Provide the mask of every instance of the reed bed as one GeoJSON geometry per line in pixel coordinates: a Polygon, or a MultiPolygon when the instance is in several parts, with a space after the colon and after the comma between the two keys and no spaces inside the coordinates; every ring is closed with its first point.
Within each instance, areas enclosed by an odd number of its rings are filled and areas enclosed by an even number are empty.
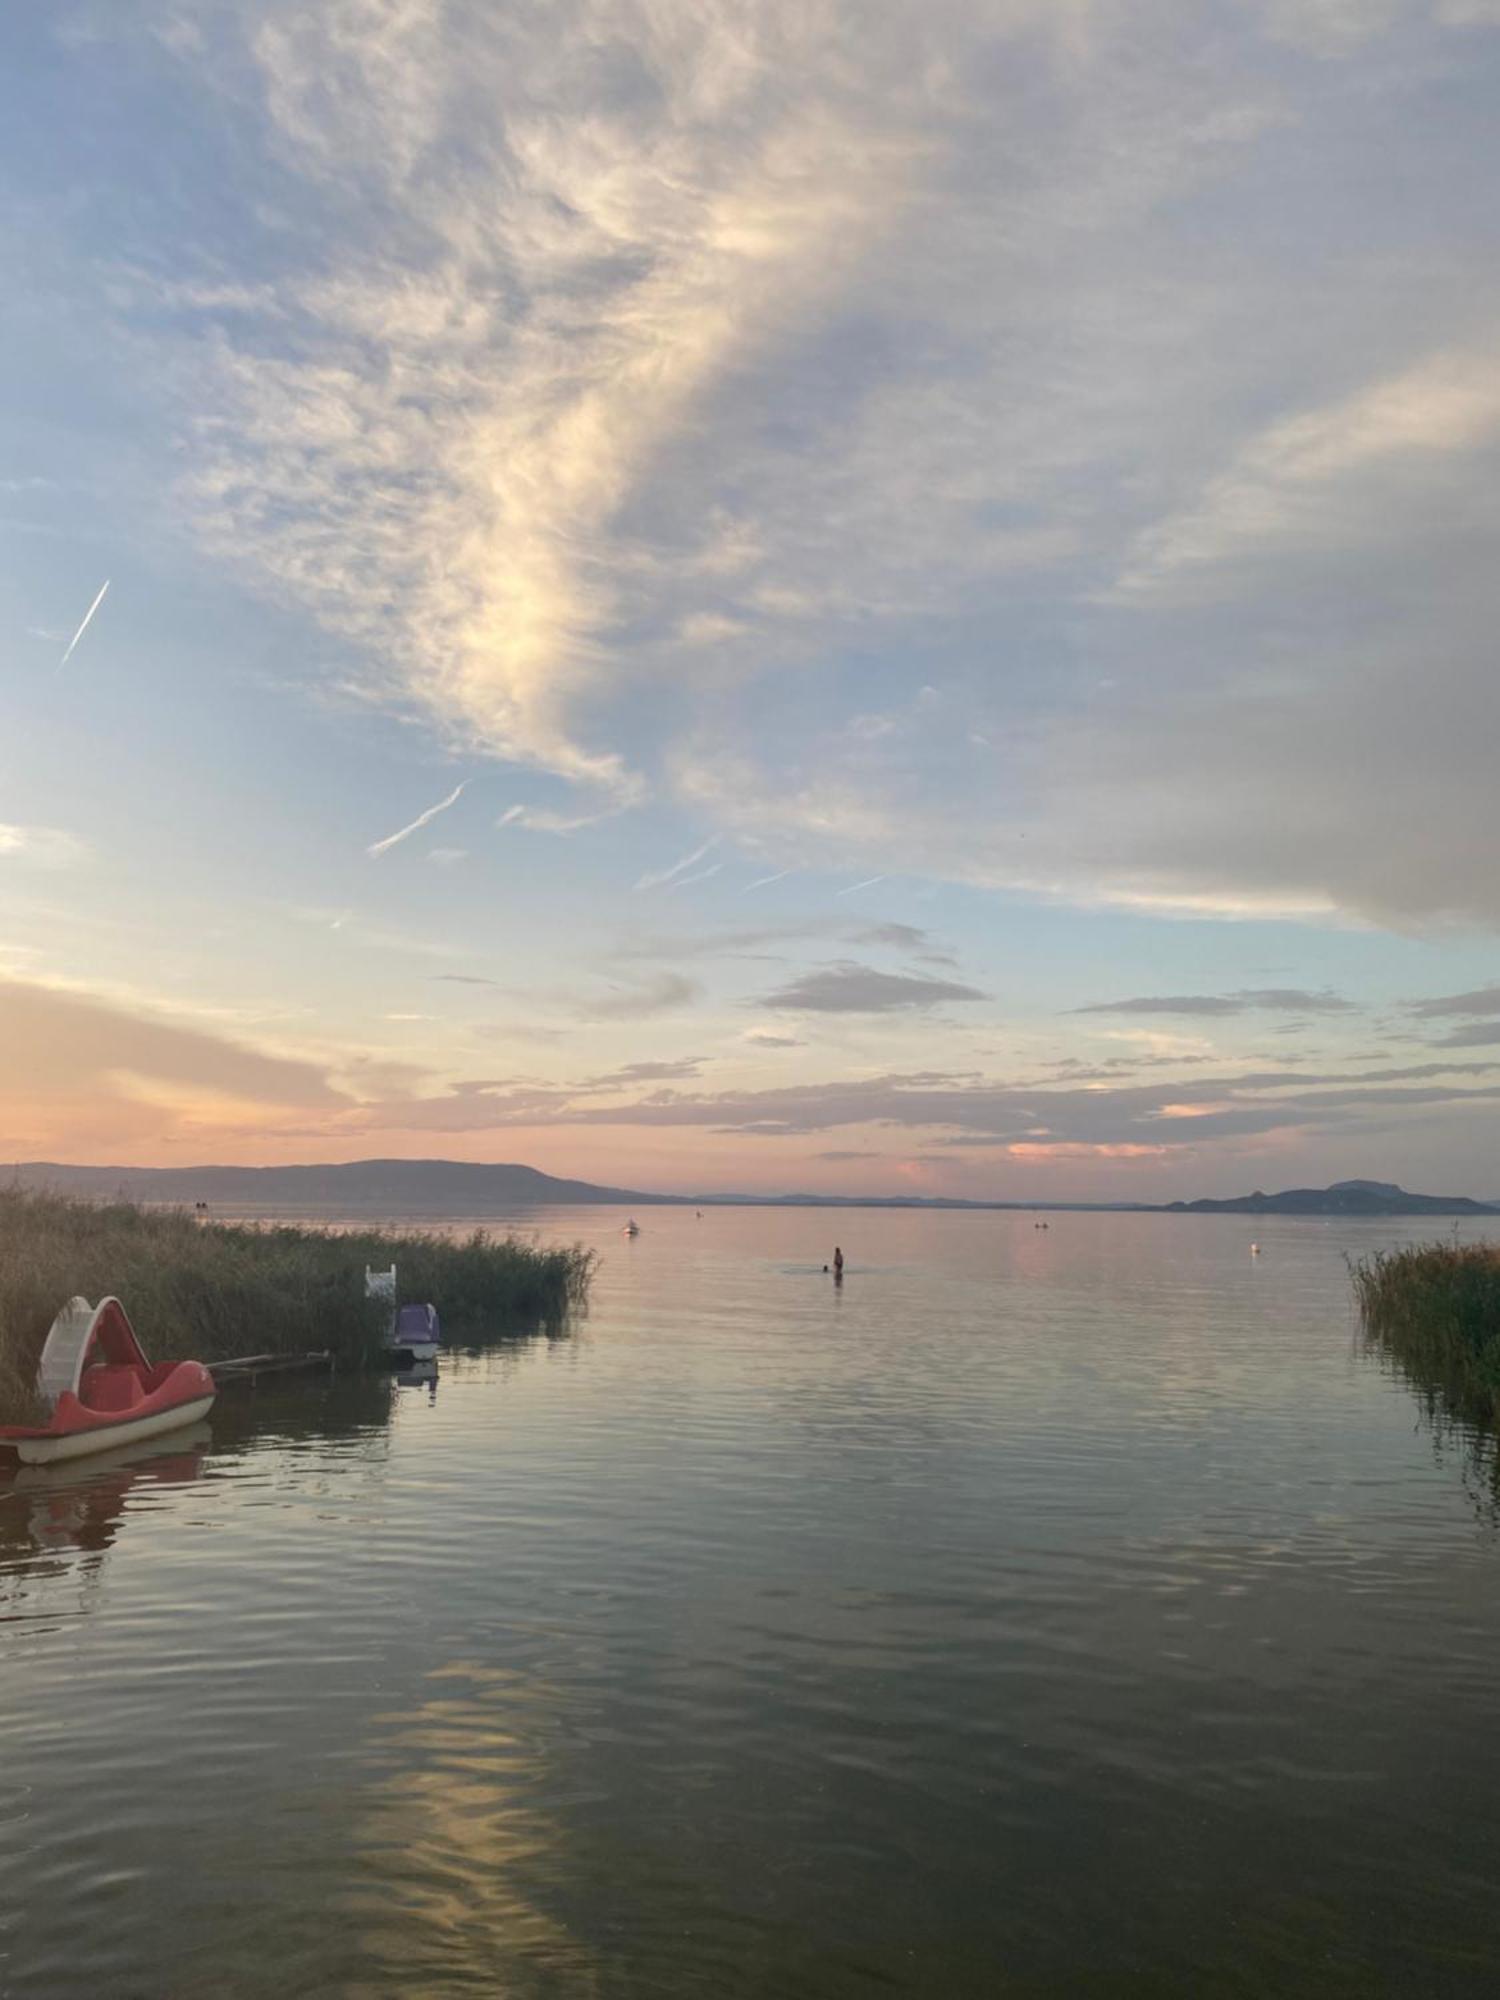
{"type": "Polygon", "coordinates": [[[1416,1387],[1463,1420],[1492,1427],[1500,1420],[1500,1246],[1489,1244],[1461,1245],[1442,1243],[1374,1254],[1350,1266],[1358,1306],[1369,1337],[1393,1358],[1416,1387]]]}
{"type": "Polygon", "coordinates": [[[348,1229],[208,1222],[182,1211],[150,1210],[126,1203],[102,1204],[13,1188],[0,1190],[0,1420],[22,1421],[36,1413],[32,1387],[39,1352],[55,1313],[74,1294],[121,1296],[151,1359],[223,1359],[237,1354],[329,1350],[350,1361],[373,1355],[380,1347],[386,1312],[364,1296],[364,1267],[397,1265],[401,1298],[433,1301],[446,1327],[473,1337],[562,1320],[585,1302],[594,1256],[580,1247],[542,1248],[480,1230],[460,1239],[414,1230],[348,1229]]]}

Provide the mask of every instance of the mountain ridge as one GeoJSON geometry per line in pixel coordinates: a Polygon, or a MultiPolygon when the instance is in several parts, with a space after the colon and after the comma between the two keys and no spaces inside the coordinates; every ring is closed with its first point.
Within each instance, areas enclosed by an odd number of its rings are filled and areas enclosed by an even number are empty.
{"type": "Polygon", "coordinates": [[[993,1201],[908,1195],[849,1196],[794,1192],[775,1195],[659,1193],[553,1176],[523,1164],[399,1158],[284,1166],[123,1167],[23,1161],[0,1171],[0,1183],[93,1198],[274,1208],[344,1206],[367,1210],[437,1213],[511,1206],[785,1206],[1015,1211],[1364,1216],[1500,1214],[1500,1205],[1461,1197],[1413,1195],[1394,1183],[1360,1179],[1336,1182],[1327,1187],[1153,1204],[1142,1202],[993,1201]]]}
{"type": "Polygon", "coordinates": [[[1354,1217],[1364,1216],[1500,1214],[1496,1205],[1458,1196],[1431,1196],[1410,1193],[1394,1183],[1358,1179],[1334,1183],[1323,1189],[1303,1188],[1287,1189],[1270,1196],[1257,1189],[1252,1195],[1222,1199],[1203,1198],[1164,1205],[1167,1212],[1315,1215],[1354,1217]]]}

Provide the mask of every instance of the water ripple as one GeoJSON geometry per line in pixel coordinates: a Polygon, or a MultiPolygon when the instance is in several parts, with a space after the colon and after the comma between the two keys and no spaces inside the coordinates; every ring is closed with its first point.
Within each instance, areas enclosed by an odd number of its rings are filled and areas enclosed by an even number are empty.
{"type": "Polygon", "coordinates": [[[1237,1224],[1144,1217],[1058,1217],[1044,1244],[1023,1217],[840,1217],[852,1272],[838,1294],[818,1268],[830,1217],[794,1212],[659,1213],[623,1257],[609,1216],[559,1218],[558,1234],[595,1228],[608,1258],[591,1315],[569,1335],[450,1357],[432,1394],[358,1379],[224,1400],[208,1428],[156,1453],[0,1487],[0,1992],[21,1994],[666,1995],[1481,1993],[1498,1943],[1487,1874],[1500,1767],[1490,1724],[1500,1624],[1496,1530],[1400,1385],[1351,1339],[1340,1237],[1315,1225],[1269,1225],[1253,1271],[1237,1224]]]}

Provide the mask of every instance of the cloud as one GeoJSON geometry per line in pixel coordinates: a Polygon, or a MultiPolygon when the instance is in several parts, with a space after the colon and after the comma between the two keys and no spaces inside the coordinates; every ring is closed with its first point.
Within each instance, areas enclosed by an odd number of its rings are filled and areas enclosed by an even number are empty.
{"type": "Polygon", "coordinates": [[[431,975],[435,983],[450,983],[501,990],[502,983],[486,976],[449,972],[431,975]]]}
{"type": "Polygon", "coordinates": [[[518,10],[459,0],[263,0],[173,39],[185,97],[218,92],[235,164],[200,239],[174,215],[174,270],[159,280],[160,216],[145,218],[152,257],[119,277],[122,355],[152,354],[178,415],[182,522],[255,589],[320,621],[371,698],[430,719],[442,742],[551,770],[584,789],[577,812],[659,796],[821,873],[927,875],[1093,907],[1396,925],[1500,921],[1500,885],[1471,829],[1486,823],[1500,694],[1493,671],[1499,302],[1478,186],[1493,163],[1471,105],[1495,81],[1489,0],[1305,0],[1228,7],[938,0],[923,8],[577,0],[518,10]],[[242,195],[274,187],[276,220],[242,195]]]}
{"type": "Polygon", "coordinates": [[[45,867],[69,866],[82,858],[86,851],[83,844],[72,834],[56,828],[0,822],[0,864],[10,861],[22,861],[45,867]]]}
{"type": "Polygon", "coordinates": [[[889,922],[863,929],[853,934],[853,941],[857,943],[879,945],[915,951],[923,949],[929,942],[929,932],[904,923],[889,922]]]}
{"type": "Polygon", "coordinates": [[[1468,455],[1500,435],[1500,363],[1488,348],[1472,353],[1441,351],[1324,408],[1282,419],[1241,449],[1234,464],[1215,479],[1191,510],[1156,525],[1147,533],[1120,582],[1122,590],[1140,592],[1159,590],[1192,574],[1200,587],[1236,588],[1235,562],[1290,546],[1304,553],[1319,546],[1345,547],[1352,533],[1364,537],[1382,533],[1380,474],[1450,455],[1468,455]]]}
{"type": "Polygon", "coordinates": [[[797,923],[715,931],[696,931],[676,934],[640,933],[618,944],[615,955],[624,959],[654,959],[771,957],[764,947],[828,935],[831,926],[821,920],[797,923]]]}
{"type": "Polygon", "coordinates": [[[1260,0],[1262,14],[1270,34],[1294,47],[1322,57],[1343,55],[1391,27],[1401,10],[1402,0],[1260,0]]]}
{"type": "Polygon", "coordinates": [[[758,1047],[777,1048],[799,1047],[804,1045],[799,1038],[757,1029],[753,1029],[745,1032],[740,1038],[745,1042],[758,1047]]]}
{"type": "Polygon", "coordinates": [[[781,956],[767,948],[812,939],[844,938],[852,944],[877,945],[915,953],[926,962],[953,964],[951,956],[917,949],[929,943],[930,933],[911,925],[891,923],[868,927],[847,927],[827,916],[780,924],[681,933],[643,932],[628,938],[616,946],[615,957],[624,958],[679,960],[690,958],[759,958],[781,956]]]}
{"type": "MultiPolygon", "coordinates": [[[[1072,1162],[1176,1164],[1177,1191],[1196,1194],[1220,1154],[1219,1172],[1247,1185],[1290,1184],[1310,1178],[1300,1154],[1337,1162],[1324,1178],[1355,1170],[1374,1153],[1409,1158],[1413,1139],[1469,1162],[1456,1177],[1471,1179],[1479,1192],[1500,1116],[1500,1054],[1490,1057],[1317,1073],[1281,1068],[1213,1072],[1146,1082],[1084,1078],[1048,1083],[938,1070],[854,1076],[819,1083],[722,1090],[676,1087],[689,1079],[660,1073],[673,1065],[648,1062],[566,1083],[524,1078],[476,1078],[426,1091],[409,1089],[334,1111],[315,1129],[345,1150],[369,1146],[373,1135],[442,1132],[479,1135],[545,1129],[554,1135],[591,1128],[795,1143],[816,1134],[855,1134],[830,1145],[854,1152],[867,1131],[877,1143],[894,1131],[900,1146],[981,1159],[987,1179],[965,1191],[985,1193],[991,1168],[1043,1169],[1072,1162]],[[1266,1179],[1266,1160],[1280,1161],[1275,1182],[1266,1179]]],[[[1388,1174],[1417,1187],[1433,1181],[1401,1171],[1391,1159],[1388,1174]]]]}
{"type": "Polygon", "coordinates": [[[982,1082],[928,1083],[916,1078],[894,1075],[830,1084],[669,1099],[603,1110],[581,1109],[570,1115],[575,1123],[619,1122],[667,1127],[703,1127],[750,1137],[792,1136],[868,1124],[968,1135],[1008,1149],[1077,1145],[1199,1149],[1219,1141],[1264,1137],[1270,1134],[1360,1133],[1367,1122],[1377,1130],[1392,1113],[1451,1109],[1468,1114],[1500,1112],[1500,1085],[1403,1085],[1379,1078],[1317,1088],[1297,1077],[1228,1077],[1193,1087],[1202,1096],[1185,1105],[1180,1085],[1039,1091],[982,1082]]]}
{"type": "Polygon", "coordinates": [[[378,857],[416,833],[454,805],[465,790],[468,781],[463,781],[446,797],[417,815],[415,819],[392,834],[368,846],[366,852],[372,858],[378,857]]]}
{"type": "Polygon", "coordinates": [[[594,991],[568,996],[567,1001],[582,1018],[594,1020],[632,1020],[682,1008],[697,1000],[703,991],[697,982],[682,975],[666,971],[631,985],[612,983],[602,991],[594,991]]]}
{"type": "MultiPolygon", "coordinates": [[[[409,688],[485,746],[631,797],[640,783],[616,751],[585,747],[586,700],[610,678],[609,635],[660,560],[619,525],[651,494],[654,471],[716,393],[886,234],[901,187],[922,157],[922,89],[900,85],[903,49],[880,47],[870,75],[834,82],[848,23],[774,3],[749,16],[716,0],[689,14],[641,9],[628,0],[569,0],[532,18],[416,0],[399,8],[271,3],[246,24],[279,167],[341,197],[343,253],[280,293],[274,327],[248,327],[222,356],[215,455],[194,490],[226,555],[234,546],[332,623],[382,647],[409,688]]],[[[731,635],[744,621],[703,603],[671,607],[663,629],[731,635]]],[[[222,60],[223,87],[233,87],[246,50],[222,60]]]]}
{"type": "Polygon", "coordinates": [[[987,997],[978,989],[952,981],[882,972],[850,960],[806,973],[761,1000],[762,1006],[793,1011],[852,1013],[886,1013],[928,1009],[946,1001],[978,1001],[987,997]]]}
{"type": "Polygon", "coordinates": [[[1222,1017],[1257,1011],[1333,1014],[1357,1011],[1354,1003],[1332,992],[1278,989],[1247,989],[1221,996],[1186,995],[1137,997],[1104,1003],[1096,1003],[1072,1010],[1076,1014],[1130,1014],[1222,1017]]]}
{"type": "Polygon", "coordinates": [[[1486,1022],[1471,1025],[1455,1029],[1440,1039],[1436,1046],[1458,1048],[1483,1046],[1500,1043],[1500,1023],[1486,1022]]]}
{"type": "Polygon", "coordinates": [[[22,980],[0,979],[0,1094],[12,1149],[58,1147],[97,1158],[101,1145],[152,1146],[178,1133],[243,1128],[246,1122],[273,1131],[286,1114],[348,1109],[353,1098],[331,1082],[322,1064],[266,1052],[244,1041],[174,1019],[171,1014],[133,1007],[84,992],[22,980]]]}
{"type": "Polygon", "coordinates": [[[677,1080],[697,1077],[707,1059],[700,1057],[637,1062],[588,1079],[583,1087],[591,1090],[612,1089],[627,1089],[646,1082],[677,1080]]]}
{"type": "Polygon", "coordinates": [[[1351,1149],[1387,1143],[1394,1118],[1413,1123],[1450,1117],[1484,1138],[1500,1115],[1500,1081],[1463,1082],[1466,1077],[1494,1078],[1499,1059],[1477,1063],[1432,1063],[1345,1073],[1233,1072],[1182,1082],[1041,1085],[937,1072],[895,1073],[747,1090],[678,1092],[666,1087],[638,1098],[599,1103],[592,1087],[468,1085],[453,1094],[366,1107],[351,1116],[361,1129],[480,1129],[538,1125],[696,1129],[748,1138],[792,1138],[868,1125],[907,1131],[944,1146],[982,1146],[1021,1160],[1073,1158],[1072,1147],[1120,1158],[1119,1148],[1194,1155],[1224,1143],[1334,1139],[1351,1149]]]}
{"type": "Polygon", "coordinates": [[[1453,1016],[1478,1016],[1500,1014],[1500,984],[1452,995],[1435,997],[1407,1003],[1407,1011],[1420,1018],[1441,1018],[1453,1016]]]}

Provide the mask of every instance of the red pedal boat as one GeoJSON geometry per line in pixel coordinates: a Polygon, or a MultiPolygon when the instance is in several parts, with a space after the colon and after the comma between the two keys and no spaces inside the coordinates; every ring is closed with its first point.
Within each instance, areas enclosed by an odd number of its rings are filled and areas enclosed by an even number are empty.
{"type": "Polygon", "coordinates": [[[96,1306],[76,1296],[53,1321],[38,1368],[38,1391],[51,1407],[51,1420],[44,1426],[0,1426],[0,1446],[13,1450],[24,1464],[49,1464],[149,1438],[203,1418],[214,1400],[215,1384],[208,1369],[194,1360],[150,1365],[118,1299],[107,1297],[96,1306]]]}

